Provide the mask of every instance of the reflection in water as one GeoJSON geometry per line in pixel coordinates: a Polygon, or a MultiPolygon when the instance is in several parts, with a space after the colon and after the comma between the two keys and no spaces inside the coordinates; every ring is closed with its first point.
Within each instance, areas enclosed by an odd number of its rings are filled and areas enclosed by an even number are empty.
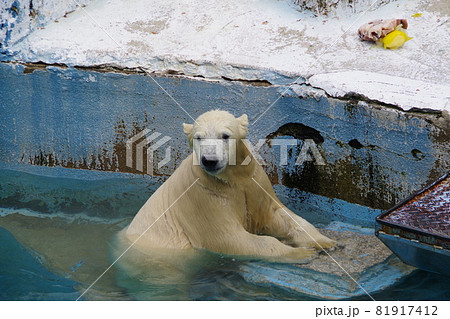
{"type": "MultiPolygon", "coordinates": [[[[12,245],[0,240],[1,249],[9,249],[8,258],[0,261],[0,299],[11,300],[74,300],[101,275],[126,248],[126,244],[117,242],[119,231],[127,225],[138,209],[158,186],[143,178],[110,178],[108,174],[101,174],[91,179],[82,179],[41,176],[15,171],[1,170],[0,194],[0,226],[9,232],[4,236],[12,245]],[[28,275],[41,280],[23,280],[28,275]]],[[[256,260],[241,260],[205,251],[192,250],[172,253],[154,251],[150,256],[131,248],[82,298],[88,300],[310,300],[332,296],[337,282],[346,289],[348,278],[340,275],[328,257],[323,255],[308,266],[273,264],[256,260]],[[318,282],[328,294],[311,295],[306,288],[317,290],[318,282]]],[[[362,234],[344,231],[344,225],[339,224],[333,229],[338,231],[339,241],[344,242],[345,247],[333,253],[336,259],[346,263],[346,269],[360,273],[367,269],[367,274],[355,277],[363,283],[396,270],[402,279],[398,282],[390,281],[391,286],[372,294],[376,300],[450,300],[450,277],[417,271],[406,277],[405,267],[375,251],[367,251],[377,243],[372,231],[362,234]],[[373,262],[368,268],[360,267],[365,260],[373,262]]],[[[365,295],[352,295],[353,291],[346,298],[367,299],[365,295]]],[[[50,171],[61,173],[56,168],[50,171]]]]}
{"type": "Polygon", "coordinates": [[[117,282],[119,286],[125,288],[127,293],[132,299],[141,300],[303,300],[312,300],[304,296],[296,295],[290,296],[276,287],[269,289],[246,282],[240,273],[242,265],[258,261],[232,258],[204,250],[197,250],[193,249],[173,251],[161,250],[155,250],[143,252],[136,248],[130,248],[121,258],[120,256],[129,246],[128,242],[121,240],[120,232],[113,240],[111,255],[113,261],[120,257],[115,265],[117,266],[117,282]]]}
{"type": "MultiPolygon", "coordinates": [[[[256,260],[241,260],[205,251],[191,250],[170,254],[161,251],[148,255],[131,248],[82,298],[86,300],[309,300],[324,299],[319,296],[303,293],[308,286],[314,288],[314,282],[333,288],[333,284],[339,282],[334,275],[316,272],[303,265],[301,269],[297,265],[273,264],[256,260]]],[[[25,299],[42,300],[75,300],[127,247],[117,245],[117,233],[123,225],[99,224],[83,219],[64,221],[60,218],[32,217],[17,213],[4,216],[5,209],[0,210],[0,226],[8,229],[21,244],[25,246],[47,271],[48,276],[38,276],[45,281],[38,285],[33,281],[22,281],[18,290],[18,280],[12,280],[7,286],[2,285],[2,299],[11,300],[25,299]],[[73,292],[69,294],[63,294],[57,289],[51,292],[42,289],[56,283],[60,289],[63,282],[66,287],[69,282],[73,292]]],[[[449,300],[450,296],[447,288],[450,284],[450,278],[421,271],[417,271],[380,292],[376,292],[371,295],[377,300],[449,300]]],[[[379,277],[383,270],[391,270],[390,259],[377,265],[368,273],[379,277]]],[[[17,273],[21,276],[31,265],[30,261],[25,265],[19,266],[17,273]]],[[[367,300],[367,296],[359,295],[352,298],[367,300]]],[[[21,245],[7,247],[17,249],[26,250],[21,245]]],[[[2,267],[10,267],[3,262],[2,267]]],[[[318,259],[326,260],[324,256],[318,259]]],[[[5,275],[5,269],[0,270],[5,275]]]]}

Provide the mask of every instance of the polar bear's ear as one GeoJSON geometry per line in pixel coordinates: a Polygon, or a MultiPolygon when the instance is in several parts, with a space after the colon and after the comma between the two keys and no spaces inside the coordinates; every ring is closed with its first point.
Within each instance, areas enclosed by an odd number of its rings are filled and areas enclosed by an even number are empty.
{"type": "Polygon", "coordinates": [[[184,134],[185,133],[187,135],[191,134],[193,128],[193,124],[189,124],[183,123],[184,134]]]}
{"type": "Polygon", "coordinates": [[[239,132],[240,138],[245,138],[247,133],[248,118],[246,114],[244,114],[238,118],[237,119],[239,123],[239,132]]]}
{"type": "Polygon", "coordinates": [[[193,124],[189,124],[183,123],[183,128],[184,132],[187,136],[189,144],[189,147],[192,148],[192,133],[191,135],[193,128],[193,124]]]}

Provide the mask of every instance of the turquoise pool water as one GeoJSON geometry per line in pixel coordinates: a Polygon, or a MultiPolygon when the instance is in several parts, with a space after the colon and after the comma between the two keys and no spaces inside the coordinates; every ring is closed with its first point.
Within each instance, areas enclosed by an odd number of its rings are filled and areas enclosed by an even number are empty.
{"type": "MultiPolygon", "coordinates": [[[[160,183],[147,178],[130,175],[113,175],[86,171],[33,168],[33,172],[28,172],[25,166],[23,171],[0,168],[0,254],[5,257],[0,259],[0,300],[76,300],[81,294],[111,263],[113,259],[110,255],[112,239],[119,230],[126,226],[137,211],[160,183]]],[[[86,300],[133,300],[137,299],[166,300],[304,300],[343,299],[370,300],[368,296],[356,289],[345,287],[347,278],[296,267],[292,265],[272,264],[255,260],[236,260],[232,258],[202,251],[195,265],[190,267],[191,275],[189,280],[170,283],[163,276],[150,282],[145,275],[132,276],[113,266],[81,299],[86,300]],[[341,291],[331,293],[334,288],[341,291]]],[[[366,270],[361,276],[355,278],[370,291],[371,296],[377,300],[450,300],[450,278],[417,270],[410,273],[401,271],[394,256],[366,270]],[[392,278],[392,282],[385,282],[380,291],[374,283],[379,277],[392,278]]],[[[347,228],[353,227],[358,232],[358,224],[347,228]]]]}

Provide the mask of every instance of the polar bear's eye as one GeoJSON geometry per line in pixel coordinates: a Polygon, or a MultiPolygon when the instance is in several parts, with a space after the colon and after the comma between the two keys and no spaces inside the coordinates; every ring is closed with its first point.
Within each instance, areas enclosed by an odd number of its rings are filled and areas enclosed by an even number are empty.
{"type": "Polygon", "coordinates": [[[222,139],[227,140],[228,140],[230,136],[228,134],[224,133],[223,135],[222,133],[222,139]]]}

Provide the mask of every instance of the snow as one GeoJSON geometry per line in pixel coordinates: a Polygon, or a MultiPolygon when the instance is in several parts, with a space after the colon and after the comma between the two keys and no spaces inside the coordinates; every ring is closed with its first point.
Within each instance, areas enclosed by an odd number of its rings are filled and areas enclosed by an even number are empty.
{"type": "Polygon", "coordinates": [[[447,86],[429,83],[382,74],[369,72],[355,71],[341,72],[315,75],[310,78],[309,82],[312,86],[322,88],[330,95],[336,97],[343,97],[351,93],[357,93],[371,100],[375,100],[394,105],[399,107],[406,111],[413,109],[440,110],[444,110],[450,113],[450,88],[447,86]]]}
{"type": "Polygon", "coordinates": [[[36,0],[32,1],[28,0],[2,0],[0,3],[0,53],[6,48],[20,41],[34,30],[45,25],[49,22],[61,17],[75,9],[77,5],[85,5],[94,0],[36,0]]]}
{"type": "MultiPolygon", "coordinates": [[[[404,0],[394,1],[375,10],[358,13],[340,11],[336,16],[317,16],[309,11],[300,12],[292,1],[272,0],[249,0],[245,1],[219,0],[204,1],[200,0],[159,1],[153,0],[96,0],[70,14],[35,31],[22,41],[9,49],[13,60],[32,62],[59,63],[75,66],[111,65],[123,68],[141,67],[149,71],[163,73],[171,70],[188,76],[202,76],[209,79],[267,80],[273,84],[300,83],[315,75],[314,82],[318,88],[330,89],[329,83],[321,83],[321,74],[356,71],[390,76],[391,84],[400,87],[392,91],[407,93],[404,84],[410,80],[416,81],[413,86],[427,87],[436,86],[431,91],[442,90],[449,92],[450,68],[447,55],[450,50],[450,37],[448,15],[450,11],[444,0],[439,1],[423,0],[404,0]],[[415,38],[398,50],[385,50],[358,39],[357,28],[364,23],[378,18],[407,18],[409,35],[415,38]],[[419,12],[423,13],[421,17],[414,18],[410,16],[419,12]]],[[[446,104],[441,101],[449,98],[440,96],[427,100],[414,99],[404,104],[405,109],[432,104],[431,108],[443,109],[446,104]],[[409,105],[418,101],[419,105],[409,105]]],[[[348,85],[354,91],[366,95],[367,83],[349,78],[348,85]]],[[[387,95],[377,94],[376,99],[386,103],[391,103],[387,95]]]]}

